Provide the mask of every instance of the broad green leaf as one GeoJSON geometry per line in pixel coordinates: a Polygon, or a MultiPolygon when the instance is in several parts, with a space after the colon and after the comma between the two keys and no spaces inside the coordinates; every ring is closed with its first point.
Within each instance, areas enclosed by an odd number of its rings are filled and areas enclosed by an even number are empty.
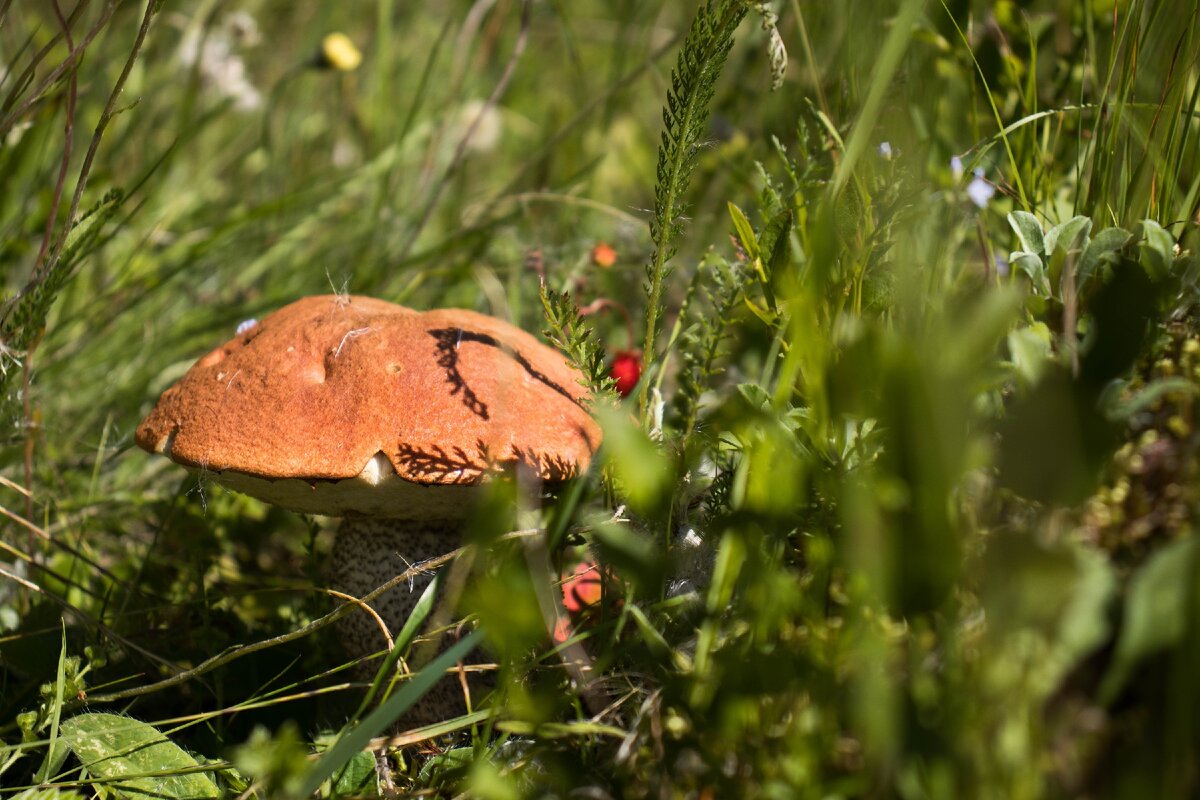
{"type": "Polygon", "coordinates": [[[1185,635],[1188,625],[1188,601],[1197,570],[1197,558],[1200,554],[1200,538],[1191,535],[1166,545],[1147,560],[1130,580],[1126,597],[1120,633],[1111,666],[1101,685],[1100,696],[1106,702],[1111,702],[1133,673],[1138,663],[1147,657],[1178,644],[1185,635]]]}
{"type": "Polygon", "coordinates": [[[435,755],[427,760],[422,766],[418,775],[418,781],[426,785],[434,778],[440,774],[448,771],[452,772],[467,769],[476,757],[475,747],[471,746],[464,746],[449,749],[435,755]]]}
{"type": "Polygon", "coordinates": [[[754,409],[765,411],[769,409],[771,404],[771,398],[767,391],[757,384],[747,382],[738,384],[736,388],[738,392],[749,404],[754,409]]]}
{"type": "Polygon", "coordinates": [[[1046,267],[1041,257],[1033,253],[1022,251],[1017,251],[1010,254],[1010,265],[1024,273],[1028,276],[1036,293],[1044,297],[1051,297],[1051,288],[1046,267]]]}
{"type": "Polygon", "coordinates": [[[1139,245],[1140,255],[1140,262],[1152,279],[1158,281],[1166,277],[1174,261],[1174,251],[1175,241],[1171,234],[1153,220],[1146,220],[1141,223],[1141,232],[1143,239],[1139,245]]]}
{"type": "Polygon", "coordinates": [[[764,415],[757,420],[737,429],[738,438],[742,441],[744,456],[739,469],[739,478],[731,499],[735,508],[743,508],[761,513],[786,515],[794,511],[804,494],[806,467],[796,435],[780,417],[764,415]]]}
{"type": "Polygon", "coordinates": [[[300,796],[301,783],[306,772],[311,754],[311,747],[302,735],[299,727],[294,720],[286,720],[271,732],[265,725],[256,725],[247,739],[232,751],[231,759],[241,774],[252,780],[266,797],[295,798],[300,796]]]}
{"type": "Polygon", "coordinates": [[[1030,213],[1023,211],[1013,211],[1008,216],[1008,222],[1016,234],[1021,245],[1021,250],[1041,257],[1046,255],[1046,251],[1042,226],[1037,217],[1030,213]]]}
{"type": "Polygon", "coordinates": [[[778,213],[767,223],[761,234],[759,244],[762,251],[762,258],[770,267],[773,274],[785,266],[789,255],[789,247],[788,236],[792,222],[792,211],[788,209],[778,213]]]}
{"type": "Polygon", "coordinates": [[[83,800],[83,796],[74,790],[62,789],[55,787],[35,787],[23,791],[13,796],[8,800],[83,800]]]}
{"type": "Polygon", "coordinates": [[[70,718],[62,724],[61,735],[91,777],[120,798],[170,798],[178,800],[193,798],[216,798],[219,793],[214,781],[203,772],[195,759],[152,726],[131,718],[105,713],[87,713],[70,718]]]}
{"type": "Polygon", "coordinates": [[[1008,334],[1007,342],[1014,369],[1024,382],[1029,385],[1037,384],[1052,354],[1050,330],[1043,322],[1036,322],[1029,326],[1013,330],[1008,334]]]}
{"type": "Polygon", "coordinates": [[[645,514],[653,514],[661,508],[665,500],[669,501],[673,473],[670,460],[631,418],[618,409],[598,408],[597,417],[604,430],[605,465],[611,470],[622,495],[634,511],[645,514]]]}
{"type": "Polygon", "coordinates": [[[1117,430],[1099,411],[1090,387],[1074,379],[1067,369],[1050,363],[1036,385],[1027,391],[1018,393],[1006,407],[1006,414],[997,427],[1000,439],[996,457],[1000,483],[1029,499],[1047,503],[1080,503],[1094,489],[1100,469],[1110,455],[1117,438],[1117,430]]]}
{"type": "Polygon", "coordinates": [[[1083,250],[1089,242],[1087,238],[1092,226],[1090,218],[1083,216],[1077,216],[1054,227],[1045,233],[1044,240],[1044,251],[1046,255],[1052,255],[1060,248],[1068,252],[1072,250],[1083,250]]]}
{"type": "Polygon", "coordinates": [[[1022,635],[1031,630],[1041,635],[1050,647],[1039,667],[1044,681],[1043,691],[1053,691],[1079,661],[1104,643],[1109,636],[1108,605],[1116,589],[1116,580],[1112,567],[1101,552],[1081,546],[1047,546],[1026,535],[1015,533],[1003,533],[991,538],[981,566],[983,573],[981,599],[998,645],[1003,649],[1011,634],[1022,635]]]}
{"type": "Polygon", "coordinates": [[[377,795],[375,760],[372,754],[368,751],[360,751],[354,755],[342,770],[336,774],[333,789],[333,796],[338,797],[348,796],[359,797],[377,795]]]}
{"type": "Polygon", "coordinates": [[[1127,231],[1120,228],[1108,228],[1100,231],[1089,241],[1077,266],[1077,288],[1082,288],[1106,263],[1110,266],[1115,263],[1116,259],[1114,254],[1127,244],[1132,235],[1127,231]]]}
{"type": "Polygon", "coordinates": [[[1099,550],[1077,547],[1074,552],[1075,577],[1070,597],[1062,609],[1059,621],[1056,651],[1060,658],[1060,679],[1083,658],[1103,644],[1109,636],[1108,606],[1116,590],[1117,582],[1113,567],[1099,550]]]}
{"type": "Polygon", "coordinates": [[[976,301],[964,307],[963,324],[956,329],[953,336],[947,336],[937,345],[939,363],[947,374],[960,373],[971,373],[977,370],[981,364],[992,358],[998,344],[1012,325],[1021,303],[1021,293],[1012,287],[1002,287],[987,292],[976,301]]]}

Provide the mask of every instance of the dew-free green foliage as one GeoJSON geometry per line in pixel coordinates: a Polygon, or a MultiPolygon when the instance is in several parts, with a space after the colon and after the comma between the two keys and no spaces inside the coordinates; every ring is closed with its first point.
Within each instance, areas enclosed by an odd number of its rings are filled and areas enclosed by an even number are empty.
{"type": "Polygon", "coordinates": [[[649,225],[654,247],[647,269],[646,329],[642,351],[652,359],[657,347],[658,320],[661,314],[663,284],[670,274],[669,263],[677,251],[685,212],[685,194],[699,159],[699,149],[708,119],[717,81],[733,44],[733,36],[747,9],[745,0],[707,0],[698,11],[681,49],[667,94],[656,174],[654,215],[649,225]]]}
{"type": "Polygon", "coordinates": [[[1200,792],[1200,564],[1194,533],[1200,505],[1200,147],[1200,11],[1195,2],[812,2],[731,0],[438,3],[0,3],[0,790],[0,797],[75,797],[125,781],[197,781],[224,797],[481,796],[908,798],[1190,797],[1200,792]],[[240,324],[302,295],[335,291],[376,295],[417,307],[460,306],[495,314],[542,335],[580,369],[606,440],[588,472],[560,487],[497,478],[469,515],[461,544],[388,653],[353,669],[336,639],[324,572],[334,527],[234,495],[132,447],[132,430],[157,395],[240,324]],[[469,713],[417,731],[391,727],[397,714],[478,641],[495,688],[472,688],[469,713]],[[644,375],[629,399],[612,392],[611,356],[640,347],[644,375]],[[364,54],[356,70],[317,57],[332,31],[342,31],[364,54]],[[101,723],[135,734],[148,747],[92,753],[101,723]],[[601,241],[618,255],[610,267],[591,258],[601,241]]]}

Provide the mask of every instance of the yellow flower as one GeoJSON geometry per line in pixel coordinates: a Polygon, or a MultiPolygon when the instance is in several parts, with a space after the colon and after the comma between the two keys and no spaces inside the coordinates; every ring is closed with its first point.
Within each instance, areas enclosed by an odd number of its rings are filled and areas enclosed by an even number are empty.
{"type": "Polygon", "coordinates": [[[355,70],[360,64],[362,60],[362,53],[346,35],[338,32],[326,35],[322,40],[318,62],[319,66],[347,72],[355,70]]]}

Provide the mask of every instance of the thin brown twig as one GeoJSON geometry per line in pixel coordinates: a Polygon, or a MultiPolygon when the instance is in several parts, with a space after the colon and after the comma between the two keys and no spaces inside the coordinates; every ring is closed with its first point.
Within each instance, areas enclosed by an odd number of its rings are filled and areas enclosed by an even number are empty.
{"type": "Polygon", "coordinates": [[[496,709],[485,709],[469,713],[456,719],[417,728],[403,733],[372,738],[366,748],[376,752],[410,746],[420,742],[436,738],[487,720],[496,715],[496,709]]]}
{"type": "Polygon", "coordinates": [[[344,600],[357,606],[372,617],[381,631],[387,644],[386,650],[390,653],[394,648],[394,640],[386,623],[375,610],[375,609],[366,602],[352,595],[332,589],[324,589],[323,592],[330,595],[344,600]]]}
{"type": "MultiPolygon", "coordinates": [[[[348,603],[294,631],[247,645],[237,645],[229,648],[194,667],[152,684],[111,693],[89,696],[89,703],[108,703],[148,694],[178,685],[242,657],[305,637],[319,629],[333,623],[356,608],[348,603]]],[[[362,602],[369,603],[388,591],[416,577],[424,571],[442,566],[455,558],[467,548],[463,547],[421,563],[404,571],[361,598],[362,602]]],[[[540,528],[510,532],[501,538],[521,538],[539,535],[545,532],[540,528]]],[[[83,704],[75,702],[68,707],[73,708],[83,704]]]]}
{"type": "MultiPolygon", "coordinates": [[[[114,12],[117,4],[116,0],[111,0],[75,52],[53,69],[47,75],[22,103],[0,120],[0,133],[4,133],[32,108],[71,66],[74,60],[75,54],[81,54],[96,36],[102,31],[114,12]]],[[[57,46],[60,36],[56,33],[47,44],[36,54],[31,62],[14,83],[14,92],[29,79],[39,63],[57,46]]],[[[86,4],[85,0],[73,11],[69,20],[73,21],[86,4]]],[[[10,96],[9,101],[14,101],[15,97],[10,96]]]]}
{"type": "MultiPolygon", "coordinates": [[[[91,587],[57,571],[36,559],[32,551],[26,552],[0,539],[0,550],[8,553],[19,561],[25,562],[40,572],[53,578],[67,588],[77,590],[93,598],[100,598],[100,593],[91,587]]],[[[38,535],[43,535],[44,529],[29,523],[23,518],[0,506],[0,514],[28,527],[38,535]]],[[[62,546],[53,539],[49,539],[50,543],[57,546],[62,546]]],[[[107,577],[116,580],[110,573],[106,573],[107,577]]],[[[20,638],[21,634],[14,634],[13,638],[20,638]]],[[[86,564],[94,563],[81,558],[86,564]]],[[[0,637],[0,641],[4,641],[6,637],[0,637]]]]}
{"type": "MultiPolygon", "coordinates": [[[[61,541],[45,527],[40,526],[0,505],[0,514],[29,529],[33,534],[46,540],[52,546],[83,563],[118,586],[154,599],[165,604],[164,598],[117,575],[111,570],[76,547],[61,541]]],[[[71,586],[78,588],[94,597],[98,596],[96,592],[77,582],[72,581],[48,569],[45,565],[37,564],[38,568],[71,586]]],[[[26,553],[0,540],[0,549],[7,550],[21,560],[36,564],[32,551],[26,553]]],[[[32,494],[16,483],[0,476],[0,483],[21,493],[25,498],[32,494]]]]}
{"type": "Polygon", "coordinates": [[[93,136],[81,167],[68,215],[68,222],[59,236],[46,270],[52,269],[60,256],[68,235],[74,223],[82,197],[100,142],[109,123],[115,115],[116,105],[144,43],[152,22],[157,4],[156,0],[147,0],[144,15],[136,37],[119,77],[114,86],[94,131],[93,136]]]}
{"type": "MultiPolygon", "coordinates": [[[[69,73],[64,131],[63,153],[41,244],[31,273],[35,276],[42,274],[41,269],[52,239],[72,154],[78,83],[78,62],[74,40],[70,31],[70,23],[65,19],[57,0],[52,0],[53,10],[68,46],[68,55],[66,61],[74,64],[69,73]]],[[[40,337],[36,337],[27,347],[22,367],[23,390],[22,395],[22,405],[24,422],[24,435],[23,468],[26,487],[33,487],[33,467],[37,434],[30,389],[33,355],[40,337]]],[[[25,498],[25,518],[32,522],[34,511],[34,496],[30,491],[25,498]]],[[[32,527],[28,539],[28,549],[31,554],[35,551],[36,542],[32,527]]]]}
{"type": "MultiPolygon", "coordinates": [[[[69,74],[66,115],[64,126],[64,137],[63,154],[58,176],[55,186],[42,240],[34,266],[35,275],[47,253],[52,236],[71,158],[74,132],[74,119],[77,99],[78,79],[78,62],[69,74]]],[[[52,8],[61,28],[68,47],[68,60],[75,61],[75,46],[68,21],[64,18],[58,0],[52,0],[52,8]]]]}
{"type": "MultiPolygon", "coordinates": [[[[27,510],[27,516],[23,517],[15,513],[0,505],[0,515],[9,519],[29,530],[31,538],[35,535],[47,540],[51,539],[46,531],[28,518],[33,515],[27,510]]],[[[32,495],[26,494],[27,502],[32,495]]],[[[33,549],[31,546],[29,549],[31,553],[33,549]]]]}
{"type": "Polygon", "coordinates": [[[25,487],[3,476],[0,476],[0,485],[14,490],[26,497],[30,496],[31,492],[25,487]]]}
{"type": "Polygon", "coordinates": [[[96,627],[99,631],[113,640],[150,660],[166,666],[177,668],[172,662],[140,646],[123,636],[119,634],[103,623],[89,618],[87,614],[69,602],[52,593],[46,591],[40,586],[35,583],[4,569],[0,567],[0,576],[9,579],[37,593],[41,594],[59,606],[70,615],[96,627]]]}

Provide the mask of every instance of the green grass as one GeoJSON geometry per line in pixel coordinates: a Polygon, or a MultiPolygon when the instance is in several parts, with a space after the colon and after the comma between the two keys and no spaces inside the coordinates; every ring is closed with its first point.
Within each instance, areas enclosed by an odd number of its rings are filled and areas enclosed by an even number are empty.
{"type": "Polygon", "coordinates": [[[774,15],[736,0],[714,0],[696,28],[697,5],[634,0],[474,4],[207,2],[193,5],[0,3],[0,796],[152,791],[273,797],[375,795],[377,769],[397,792],[508,798],[585,789],[612,797],[1186,797],[1200,791],[1200,561],[1192,531],[1200,506],[1198,247],[1200,234],[1200,12],[1195,3],[774,3],[774,15]],[[497,691],[469,715],[417,733],[388,730],[423,680],[375,681],[390,697],[372,714],[339,653],[322,576],[333,528],[206,485],[132,446],[132,431],[159,393],[237,326],[303,295],[347,290],[421,307],[471,307],[547,334],[592,380],[607,441],[593,468],[542,509],[521,509],[505,483],[486,501],[432,602],[401,638],[404,665],[424,663],[423,642],[466,613],[497,659],[497,691]],[[556,649],[548,633],[559,574],[589,552],[615,576],[575,641],[556,649]],[[619,402],[605,387],[605,354],[645,348],[637,395],[619,402]],[[365,54],[356,70],[317,68],[323,36],[344,31],[365,54]],[[84,766],[113,713],[156,726],[116,725],[109,761],[84,766]],[[596,267],[589,254],[603,240],[619,253],[613,268],[596,267]],[[790,58],[779,89],[770,90],[780,42],[790,58]]]}

